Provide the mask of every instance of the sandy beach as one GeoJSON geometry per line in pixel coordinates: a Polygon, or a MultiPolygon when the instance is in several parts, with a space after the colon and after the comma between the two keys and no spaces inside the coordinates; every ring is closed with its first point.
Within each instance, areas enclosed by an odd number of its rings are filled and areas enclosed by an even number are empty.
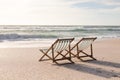
{"type": "Polygon", "coordinates": [[[73,59],[73,61],[76,63],[74,64],[56,65],[51,62],[53,61],[46,61],[40,62],[38,61],[42,53],[39,52],[39,48],[49,46],[52,41],[46,42],[48,41],[45,41],[43,42],[47,44],[43,44],[43,43],[38,41],[36,42],[33,41],[29,42],[1,42],[0,45],[0,80],[120,80],[120,39],[118,38],[112,38],[108,39],[96,40],[93,45],[94,51],[94,56],[97,60],[95,61],[83,62],[77,59],[73,59]]]}

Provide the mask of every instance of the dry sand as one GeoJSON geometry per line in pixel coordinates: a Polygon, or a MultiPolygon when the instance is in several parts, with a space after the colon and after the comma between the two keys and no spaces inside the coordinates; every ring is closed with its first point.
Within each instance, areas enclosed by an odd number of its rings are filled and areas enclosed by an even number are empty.
{"type": "MultiPolygon", "coordinates": [[[[32,45],[30,45],[29,46],[30,42],[23,45],[25,46],[19,47],[20,44],[12,43],[14,44],[10,43],[6,42],[7,43],[0,43],[1,46],[0,51],[0,80],[120,80],[120,39],[104,39],[106,40],[101,40],[95,41],[94,45],[93,43],[94,51],[94,55],[97,60],[97,61],[82,62],[79,60],[75,59],[75,64],[57,65],[53,64],[51,61],[47,61],[39,62],[38,61],[41,55],[40,51],[39,53],[39,48],[43,46],[44,45],[38,42],[32,42],[32,45]],[[10,47],[2,47],[4,45],[8,45],[10,47]],[[28,45],[27,48],[25,45],[28,45]],[[34,45],[37,44],[37,46],[34,45]],[[17,45],[17,47],[14,46],[17,45]]],[[[47,43],[46,46],[48,46],[47,43]]]]}

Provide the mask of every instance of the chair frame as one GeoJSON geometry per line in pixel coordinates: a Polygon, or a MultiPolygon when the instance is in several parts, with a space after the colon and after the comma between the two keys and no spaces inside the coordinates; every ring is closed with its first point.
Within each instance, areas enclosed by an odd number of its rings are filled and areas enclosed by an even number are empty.
{"type": "MultiPolygon", "coordinates": [[[[69,60],[71,63],[75,63],[71,60],[71,52],[70,53],[71,43],[74,40],[74,38],[58,39],[51,45],[51,47],[50,47],[45,51],[43,49],[40,49],[40,52],[42,52],[43,53],[42,57],[39,59],[39,61],[46,61],[46,60],[52,60],[53,61],[53,63],[55,63],[58,64],[58,62],[57,61],[59,61],[59,60],[69,60]],[[58,45],[58,46],[61,46],[59,48],[61,48],[62,50],[59,51],[55,51],[55,46],[57,45],[57,43],[60,43],[61,40],[64,43],[64,41],[68,41],[69,43],[68,43],[68,46],[67,49],[66,48],[64,49],[63,47],[64,47],[65,45],[64,46],[63,45],[58,45]],[[67,51],[67,54],[64,55],[64,54],[62,54],[63,53],[63,51],[67,51]],[[59,55],[61,55],[62,56],[62,58],[58,58],[59,55]],[[44,59],[45,55],[48,59],[44,59]],[[52,56],[49,55],[49,54],[52,54],[52,56]],[[55,54],[57,54],[55,55],[55,54]],[[68,56],[67,55],[68,54],[68,56]],[[63,48],[63,49],[62,49],[63,48]],[[51,51],[51,52],[50,51],[51,51]],[[50,52],[50,53],[49,53],[50,52]]],[[[62,44],[62,43],[61,43],[62,44]]]]}
{"type": "Polygon", "coordinates": [[[76,57],[82,61],[88,61],[88,60],[84,60],[82,58],[84,58],[84,57],[90,57],[92,60],[96,60],[96,58],[94,58],[94,56],[93,56],[93,42],[94,42],[94,40],[96,40],[97,39],[97,37],[93,37],[93,38],[82,38],[82,39],[80,39],[80,41],[79,41],[70,49],[70,52],[72,52],[72,50],[74,50],[76,48],[77,54],[71,53],[73,55],[72,57],[76,57]],[[79,45],[83,40],[93,40],[93,42],[91,42],[91,44],[88,47],[90,47],[90,53],[89,54],[84,51],[85,49],[82,50],[79,49],[79,45]],[[80,53],[83,53],[84,54],[84,56],[80,56],[80,53]],[[77,47],[77,48],[76,47],[77,47]]]}

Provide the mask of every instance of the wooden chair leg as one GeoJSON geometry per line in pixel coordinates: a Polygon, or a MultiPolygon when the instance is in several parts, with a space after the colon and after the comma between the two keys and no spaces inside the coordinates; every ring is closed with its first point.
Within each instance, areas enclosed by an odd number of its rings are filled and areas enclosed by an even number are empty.
{"type": "Polygon", "coordinates": [[[71,59],[71,58],[70,54],[69,57],[67,57],[64,55],[60,53],[59,54],[64,58],[62,59],[66,59],[72,63],[74,63],[71,59]]]}
{"type": "Polygon", "coordinates": [[[70,51],[66,50],[67,52],[65,55],[65,56],[69,54],[70,54],[72,59],[72,57],[76,57],[76,55],[70,51]]]}
{"type": "Polygon", "coordinates": [[[48,54],[43,52],[43,51],[40,52],[44,54],[43,55],[39,60],[40,61],[48,60],[52,60],[52,58],[48,55],[47,55],[48,54]],[[46,56],[50,59],[42,59],[46,56]]]}
{"type": "Polygon", "coordinates": [[[90,54],[89,56],[87,53],[86,53],[82,51],[78,52],[81,53],[85,54],[85,56],[79,56],[78,59],[81,59],[79,60],[84,61],[82,58],[85,57],[89,57],[93,59],[91,60],[97,60],[93,57],[94,56],[90,54]]]}

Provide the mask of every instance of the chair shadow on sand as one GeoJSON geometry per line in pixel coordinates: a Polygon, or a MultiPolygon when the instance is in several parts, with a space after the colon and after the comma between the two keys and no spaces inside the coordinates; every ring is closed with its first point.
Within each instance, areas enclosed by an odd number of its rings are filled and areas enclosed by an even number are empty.
{"type": "Polygon", "coordinates": [[[86,61],[89,63],[100,65],[112,67],[116,68],[120,68],[120,63],[113,62],[103,61],[97,60],[93,60],[95,61],[86,61]]]}
{"type": "MultiPolygon", "coordinates": [[[[106,70],[102,68],[98,67],[100,68],[90,66],[85,64],[65,64],[60,66],[77,71],[91,74],[101,77],[108,78],[117,77],[115,78],[120,78],[120,72],[116,72],[113,70],[106,70]]],[[[120,63],[109,62],[105,61],[88,61],[88,63],[90,63],[98,65],[111,66],[111,67],[120,68],[120,63]]]]}

